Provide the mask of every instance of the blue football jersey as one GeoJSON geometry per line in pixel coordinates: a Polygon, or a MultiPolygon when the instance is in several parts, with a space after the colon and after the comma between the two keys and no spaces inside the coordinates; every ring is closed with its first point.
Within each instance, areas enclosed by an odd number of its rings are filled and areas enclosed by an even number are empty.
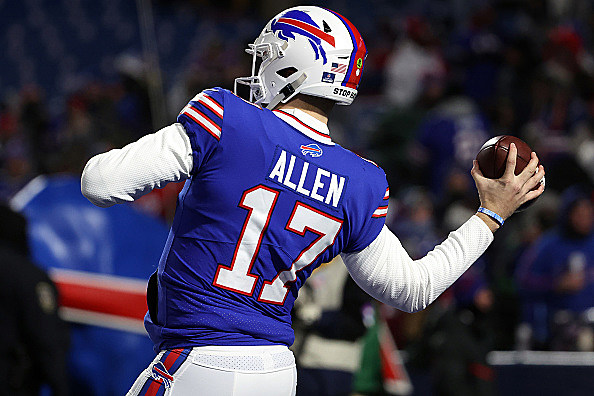
{"type": "Polygon", "coordinates": [[[193,171],[179,196],[175,217],[157,271],[158,295],[156,311],[146,315],[145,324],[157,350],[212,345],[243,345],[292,344],[294,340],[290,314],[299,289],[315,268],[342,252],[355,252],[363,249],[376,238],[384,224],[388,201],[388,188],[384,171],[374,164],[332,142],[329,136],[308,126],[289,114],[277,110],[271,111],[247,102],[228,91],[219,88],[202,91],[184,108],[178,118],[189,136],[193,153],[193,171]]]}

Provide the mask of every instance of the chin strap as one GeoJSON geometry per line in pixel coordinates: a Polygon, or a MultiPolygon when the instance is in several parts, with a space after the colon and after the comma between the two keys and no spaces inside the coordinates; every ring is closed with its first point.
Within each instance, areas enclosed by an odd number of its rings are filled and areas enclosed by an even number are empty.
{"type": "Polygon", "coordinates": [[[299,87],[304,83],[307,78],[306,73],[302,73],[300,77],[299,77],[291,83],[284,86],[279,92],[270,102],[266,107],[267,108],[272,110],[282,101],[286,100],[294,94],[298,87],[299,87]]]}

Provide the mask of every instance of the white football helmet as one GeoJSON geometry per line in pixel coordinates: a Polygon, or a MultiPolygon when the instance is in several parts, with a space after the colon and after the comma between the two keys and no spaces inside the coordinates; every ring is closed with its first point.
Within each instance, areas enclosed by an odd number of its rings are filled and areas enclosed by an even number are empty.
{"type": "Polygon", "coordinates": [[[314,6],[298,6],[286,10],[277,15],[268,23],[255,41],[246,51],[253,55],[252,76],[235,79],[235,93],[240,83],[249,86],[251,103],[266,104],[270,110],[281,102],[285,103],[299,93],[330,99],[342,105],[350,105],[356,96],[367,52],[363,39],[352,23],[342,16],[332,11],[314,6]]]}

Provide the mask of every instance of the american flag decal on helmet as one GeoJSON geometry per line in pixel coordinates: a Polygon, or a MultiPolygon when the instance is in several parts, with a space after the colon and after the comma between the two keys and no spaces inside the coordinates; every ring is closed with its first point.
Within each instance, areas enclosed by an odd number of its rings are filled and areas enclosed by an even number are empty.
{"type": "Polygon", "coordinates": [[[330,70],[333,72],[344,74],[347,72],[347,65],[343,64],[336,63],[332,63],[331,66],[332,66],[330,70]]]}

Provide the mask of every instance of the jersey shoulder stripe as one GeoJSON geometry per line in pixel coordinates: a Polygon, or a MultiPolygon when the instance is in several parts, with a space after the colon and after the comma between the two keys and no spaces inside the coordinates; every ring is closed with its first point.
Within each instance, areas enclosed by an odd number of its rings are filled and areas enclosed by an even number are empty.
{"type": "Polygon", "coordinates": [[[381,206],[376,209],[372,215],[373,218],[386,217],[387,215],[388,209],[388,205],[384,205],[386,206],[381,206]]]}
{"type": "Polygon", "coordinates": [[[214,121],[210,118],[202,111],[197,107],[189,103],[182,111],[179,116],[186,116],[192,120],[199,125],[199,126],[218,140],[220,140],[221,136],[222,127],[218,123],[214,121]]]}
{"type": "Polygon", "coordinates": [[[189,123],[190,129],[196,129],[195,134],[203,130],[219,141],[221,137],[224,113],[223,94],[220,89],[209,89],[201,92],[194,97],[184,108],[180,113],[178,117],[178,122],[180,122],[186,117],[187,123],[182,122],[187,127],[189,123]]]}
{"type": "Polygon", "coordinates": [[[389,187],[387,187],[384,194],[382,202],[378,208],[373,212],[372,217],[375,218],[386,217],[388,212],[390,194],[389,196],[389,187]]]}
{"type": "Polygon", "coordinates": [[[200,105],[205,107],[221,119],[223,119],[224,109],[222,105],[218,101],[214,99],[209,95],[208,95],[207,91],[203,91],[197,95],[192,100],[192,102],[196,102],[200,105]]]}

